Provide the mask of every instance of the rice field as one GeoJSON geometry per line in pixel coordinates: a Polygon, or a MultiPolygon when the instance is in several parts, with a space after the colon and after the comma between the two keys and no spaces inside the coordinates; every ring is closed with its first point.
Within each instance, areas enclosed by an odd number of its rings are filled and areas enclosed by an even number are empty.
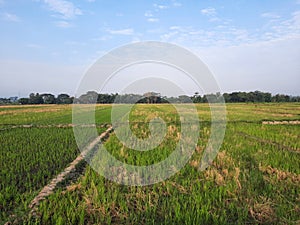
{"type": "MultiPolygon", "coordinates": [[[[224,140],[217,156],[210,166],[203,171],[199,171],[199,166],[211,132],[211,118],[209,104],[196,104],[200,123],[199,138],[192,157],[182,169],[165,181],[145,186],[129,186],[118,184],[100,175],[88,164],[81,163],[79,175],[59,185],[52,194],[46,197],[37,207],[35,214],[31,213],[30,203],[43,187],[66,168],[80,153],[73,132],[72,105],[8,106],[0,106],[0,225],[9,222],[16,224],[300,224],[300,123],[268,124],[264,121],[300,121],[300,104],[292,103],[236,104],[227,104],[227,124],[224,140]]],[[[155,164],[167,158],[173,151],[180,138],[181,126],[179,122],[180,118],[173,106],[168,104],[146,105],[135,105],[129,116],[130,128],[138,138],[146,138],[150,135],[149,121],[157,117],[162,118],[166,123],[166,135],[160,145],[149,151],[136,151],[121,143],[114,131],[101,145],[95,145],[94,151],[99,152],[103,146],[113,156],[120,161],[131,165],[142,166],[155,164]]],[[[111,105],[97,105],[95,113],[96,128],[99,134],[106,130],[106,125],[111,123],[111,105]]],[[[118,174],[121,178],[125,174],[118,174]]]]}

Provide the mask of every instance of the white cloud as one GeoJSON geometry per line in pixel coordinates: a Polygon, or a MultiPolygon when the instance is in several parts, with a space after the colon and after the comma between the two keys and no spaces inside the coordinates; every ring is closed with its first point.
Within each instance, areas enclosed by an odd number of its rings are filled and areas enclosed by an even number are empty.
{"type": "Polygon", "coordinates": [[[181,29],[180,28],[180,26],[172,26],[168,28],[171,30],[181,29]]]}
{"type": "Polygon", "coordinates": [[[215,8],[209,7],[207,8],[205,8],[201,10],[201,12],[203,15],[210,16],[215,16],[217,13],[215,8]]]}
{"type": "Polygon", "coordinates": [[[116,16],[119,17],[121,17],[125,15],[122,13],[116,13],[116,16]]]}
{"type": "Polygon", "coordinates": [[[178,34],[178,31],[173,31],[166,33],[160,36],[161,41],[166,42],[170,41],[171,39],[172,38],[178,34]]]}
{"type": "Polygon", "coordinates": [[[95,41],[106,41],[112,39],[112,36],[108,35],[104,35],[106,36],[102,36],[97,38],[93,38],[90,40],[95,41]]]}
{"type": "Polygon", "coordinates": [[[201,14],[208,17],[209,18],[209,22],[219,22],[222,20],[217,16],[217,12],[215,8],[209,7],[207,8],[205,8],[201,10],[201,14]]]}
{"type": "Polygon", "coordinates": [[[108,31],[110,34],[125,35],[132,35],[134,34],[134,30],[132,28],[128,28],[128,29],[112,30],[108,30],[108,31]]]}
{"type": "Polygon", "coordinates": [[[17,15],[9,13],[5,12],[7,13],[2,13],[2,19],[6,21],[15,22],[19,22],[21,21],[19,17],[17,15]]]}
{"type": "Polygon", "coordinates": [[[213,17],[209,19],[209,22],[220,22],[221,20],[221,19],[217,17],[213,17]]]}
{"type": "Polygon", "coordinates": [[[64,28],[69,28],[73,26],[72,24],[66,21],[56,21],[55,24],[57,27],[64,28]]]}
{"type": "Polygon", "coordinates": [[[85,0],[88,2],[95,2],[97,0],[85,0]]]}
{"type": "Polygon", "coordinates": [[[40,49],[43,47],[40,45],[31,43],[26,45],[28,46],[26,47],[36,49],[40,49]]]}
{"type": "MultiPolygon", "coordinates": [[[[189,26],[170,26],[169,30],[165,30],[160,33],[160,37],[162,41],[168,41],[184,45],[188,45],[194,47],[223,46],[236,46],[242,44],[252,44],[261,41],[265,41],[282,40],[294,38],[300,38],[300,10],[292,13],[291,14],[290,18],[269,19],[264,25],[255,29],[246,29],[235,26],[232,22],[228,23],[223,18],[220,25],[211,27],[210,29],[200,29],[199,27],[189,26]]],[[[221,21],[214,16],[209,18],[209,21],[221,21]]]]}
{"type": "Polygon", "coordinates": [[[176,7],[181,7],[183,5],[181,3],[177,2],[173,2],[173,6],[176,7]]]}
{"type": "Polygon", "coordinates": [[[299,95],[299,89],[300,81],[299,77],[300,69],[299,61],[300,55],[300,38],[292,38],[288,39],[279,39],[271,41],[260,41],[250,44],[242,44],[235,46],[231,46],[225,47],[221,46],[204,48],[197,50],[197,54],[208,66],[215,76],[222,90],[226,92],[239,91],[256,91],[254,90],[268,91],[274,93],[283,93],[295,95],[299,95]]]}
{"type": "Polygon", "coordinates": [[[151,11],[146,11],[144,15],[146,17],[153,17],[153,15],[151,11]]]}
{"type": "Polygon", "coordinates": [[[156,9],[160,9],[160,10],[169,8],[169,7],[165,5],[153,4],[153,5],[156,9]]]}
{"type": "Polygon", "coordinates": [[[78,15],[82,15],[83,14],[81,10],[75,6],[74,5],[72,2],[63,0],[44,0],[44,4],[45,3],[48,5],[49,9],[50,10],[56,13],[61,17],[65,19],[69,19],[73,18],[78,15]]]}
{"type": "Polygon", "coordinates": [[[270,31],[269,32],[273,33],[273,37],[274,36],[277,38],[284,38],[299,37],[300,35],[300,11],[296,11],[291,14],[291,18],[277,22],[276,25],[272,26],[270,31]]]}
{"type": "MultiPolygon", "coordinates": [[[[161,36],[161,41],[169,41],[178,44],[182,44],[191,49],[195,50],[214,73],[223,91],[231,92],[235,90],[253,91],[256,90],[268,91],[274,93],[283,93],[299,95],[299,89],[300,81],[299,77],[300,71],[300,66],[299,62],[300,54],[300,11],[296,11],[291,14],[289,18],[276,18],[276,22],[272,24],[268,21],[266,25],[253,30],[247,29],[243,29],[236,27],[231,23],[216,26],[208,30],[190,26],[170,26],[168,31],[165,31],[161,36]]],[[[274,15],[263,15],[271,19],[275,17],[274,15]]]]}
{"type": "Polygon", "coordinates": [[[145,17],[147,17],[147,21],[150,22],[159,22],[159,19],[154,17],[154,16],[151,11],[146,11],[144,14],[145,17]]]}
{"type": "Polygon", "coordinates": [[[147,21],[150,22],[159,22],[159,19],[157,18],[148,18],[147,21]]]}
{"type": "Polygon", "coordinates": [[[280,18],[280,16],[274,13],[268,12],[261,14],[261,17],[265,18],[276,19],[280,18]]]}

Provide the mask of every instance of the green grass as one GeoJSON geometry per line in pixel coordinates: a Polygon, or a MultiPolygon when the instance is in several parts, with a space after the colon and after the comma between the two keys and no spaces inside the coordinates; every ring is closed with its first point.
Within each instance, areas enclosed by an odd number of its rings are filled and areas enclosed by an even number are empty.
{"type": "MultiPolygon", "coordinates": [[[[28,203],[49,179],[59,172],[78,154],[71,128],[18,128],[0,131],[2,168],[7,168],[1,173],[1,196],[14,196],[5,200],[9,207],[4,207],[1,220],[5,221],[11,213],[24,216],[20,223],[35,224],[296,224],[300,222],[300,167],[299,142],[300,125],[261,125],[263,120],[300,120],[300,103],[280,104],[227,104],[228,121],[225,138],[217,157],[205,171],[199,171],[198,167],[210,133],[210,113],[208,104],[197,104],[199,117],[202,122],[196,150],[189,162],[177,173],[166,181],[143,187],[119,185],[97,174],[88,164],[82,176],[68,187],[60,187],[39,206],[38,211],[41,217],[33,218],[26,217],[28,203]],[[24,192],[12,191],[19,181],[28,186],[24,192]],[[31,166],[39,168],[40,174],[27,173],[31,166]],[[16,184],[11,186],[10,180],[15,180],[16,184]],[[30,158],[33,164],[25,164],[30,158]]],[[[178,134],[181,130],[178,114],[172,105],[136,105],[129,116],[133,133],[140,138],[147,138],[149,134],[148,122],[155,117],[161,117],[165,120],[168,132],[163,142],[153,150],[145,152],[136,151],[123,145],[113,133],[104,145],[111,154],[119,160],[134,165],[148,165],[161,161],[170,155],[178,141],[178,134]]],[[[26,124],[30,121],[35,124],[71,124],[71,106],[51,106],[59,108],[54,112],[34,113],[22,113],[20,108],[10,110],[21,112],[4,116],[1,121],[2,127],[8,127],[8,119],[13,124],[26,124]],[[37,117],[36,123],[33,115],[37,117]]],[[[97,124],[110,123],[110,106],[97,106],[96,115],[97,124]]],[[[30,108],[31,112],[37,108],[30,108]]]]}
{"type": "MultiPolygon", "coordinates": [[[[77,147],[72,128],[58,126],[72,124],[72,106],[68,105],[57,106],[57,105],[42,106],[18,106],[0,107],[0,191],[0,224],[10,220],[10,216],[14,215],[13,218],[20,217],[28,214],[29,210],[28,206],[30,202],[41,189],[44,185],[48,184],[51,179],[65,168],[69,163],[75,159],[80,152],[77,147]],[[32,125],[32,127],[25,127],[28,125],[32,125]]],[[[99,121],[105,123],[110,122],[104,117],[108,118],[110,106],[97,109],[96,113],[100,111],[105,113],[98,116],[104,118],[99,121]]],[[[106,129],[102,127],[96,127],[99,134],[106,129]]]]}
{"type": "Polygon", "coordinates": [[[0,181],[1,179],[0,187],[1,191],[0,196],[0,221],[4,221],[10,214],[18,214],[27,209],[30,202],[40,188],[47,184],[54,176],[65,168],[78,154],[77,146],[73,137],[72,129],[68,128],[46,128],[42,129],[36,128],[18,128],[14,129],[1,131],[0,138],[0,181]]]}

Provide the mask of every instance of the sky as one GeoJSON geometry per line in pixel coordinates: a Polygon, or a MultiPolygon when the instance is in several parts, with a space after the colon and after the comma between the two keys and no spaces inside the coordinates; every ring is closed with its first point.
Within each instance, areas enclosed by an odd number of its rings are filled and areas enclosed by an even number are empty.
{"type": "MultiPolygon", "coordinates": [[[[0,0],[0,97],[6,97],[15,96],[24,97],[33,92],[58,94],[63,93],[74,94],[82,78],[88,69],[102,56],[111,50],[123,45],[143,41],[159,41],[171,43],[184,47],[198,56],[208,67],[213,74],[219,85],[221,92],[246,91],[252,91],[256,90],[300,96],[300,0],[207,0],[203,1],[179,0],[138,0],[134,1],[96,0],[0,0]]],[[[119,86],[110,85],[107,91],[118,92],[119,86]]],[[[183,83],[182,79],[179,74],[174,73],[174,80],[183,83]]],[[[196,92],[195,88],[191,85],[189,93],[196,92]]]]}

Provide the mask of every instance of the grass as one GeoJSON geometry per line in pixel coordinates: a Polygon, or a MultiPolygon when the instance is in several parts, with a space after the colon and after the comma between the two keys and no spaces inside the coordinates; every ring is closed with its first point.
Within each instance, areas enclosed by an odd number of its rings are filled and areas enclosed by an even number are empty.
{"type": "MultiPolygon", "coordinates": [[[[199,139],[194,153],[189,161],[177,174],[162,182],[146,186],[126,186],[115,183],[101,176],[88,165],[80,178],[67,187],[61,186],[38,207],[39,217],[28,217],[28,204],[45,183],[66,166],[78,153],[71,128],[18,128],[12,129],[10,124],[71,124],[71,106],[53,106],[0,108],[1,128],[9,129],[0,131],[1,161],[0,168],[6,168],[0,172],[1,179],[1,221],[6,222],[10,215],[15,214],[22,217],[18,223],[37,224],[296,224],[300,222],[300,156],[299,125],[261,125],[264,120],[300,120],[300,104],[294,103],[272,104],[227,104],[227,114],[228,120],[225,138],[217,157],[205,171],[199,171],[198,167],[210,133],[210,115],[209,106],[205,104],[197,105],[200,121],[199,139]],[[15,188],[18,182],[26,187],[21,191],[15,188]],[[28,172],[32,168],[38,168],[37,174],[28,172]]],[[[136,151],[123,145],[113,133],[104,145],[115,158],[132,165],[149,165],[165,159],[174,151],[181,128],[178,115],[172,105],[137,105],[129,115],[131,128],[134,134],[140,138],[149,138],[149,121],[158,116],[166,120],[167,134],[161,144],[153,150],[144,152],[136,151]]],[[[96,111],[97,124],[110,123],[110,106],[98,105],[96,111]]]]}
{"type": "Polygon", "coordinates": [[[14,129],[1,131],[0,140],[0,169],[0,187],[1,191],[0,196],[1,207],[0,220],[6,220],[8,215],[15,214],[17,215],[25,209],[39,189],[45,185],[51,180],[53,176],[60,172],[78,153],[77,147],[73,137],[72,129],[68,128],[18,128],[14,129]]]}

